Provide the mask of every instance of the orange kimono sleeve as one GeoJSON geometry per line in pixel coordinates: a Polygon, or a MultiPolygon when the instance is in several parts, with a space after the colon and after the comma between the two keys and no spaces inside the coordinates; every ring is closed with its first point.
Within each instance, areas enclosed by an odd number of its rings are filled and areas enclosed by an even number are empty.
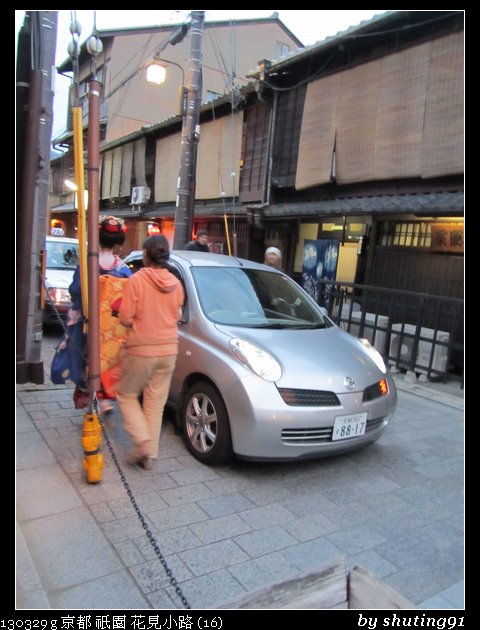
{"type": "Polygon", "coordinates": [[[107,397],[112,399],[116,397],[116,388],[120,377],[121,369],[122,351],[127,330],[119,321],[118,314],[127,278],[120,278],[108,275],[101,275],[99,279],[99,311],[100,351],[100,377],[102,387],[107,397]]]}

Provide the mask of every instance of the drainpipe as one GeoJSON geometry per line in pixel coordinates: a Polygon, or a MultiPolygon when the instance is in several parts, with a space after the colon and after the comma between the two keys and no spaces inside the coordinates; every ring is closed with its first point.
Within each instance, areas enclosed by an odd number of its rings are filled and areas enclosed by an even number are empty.
{"type": "Polygon", "coordinates": [[[271,187],[272,159],[273,149],[273,141],[275,128],[278,103],[278,92],[274,90],[274,100],[271,118],[270,120],[267,156],[267,168],[265,186],[263,201],[266,205],[270,205],[271,187]]]}

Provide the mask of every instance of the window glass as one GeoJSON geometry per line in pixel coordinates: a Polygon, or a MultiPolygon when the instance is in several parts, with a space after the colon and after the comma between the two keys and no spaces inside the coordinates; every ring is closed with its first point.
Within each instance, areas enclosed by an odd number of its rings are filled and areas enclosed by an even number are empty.
{"type": "Polygon", "coordinates": [[[69,269],[75,269],[79,261],[78,248],[78,244],[73,242],[57,241],[48,240],[46,243],[46,268],[69,269]]]}
{"type": "Polygon", "coordinates": [[[287,276],[273,272],[249,269],[196,267],[192,271],[202,309],[207,317],[217,323],[246,327],[275,327],[310,328],[325,327],[330,325],[316,304],[312,303],[303,290],[287,276]]]}

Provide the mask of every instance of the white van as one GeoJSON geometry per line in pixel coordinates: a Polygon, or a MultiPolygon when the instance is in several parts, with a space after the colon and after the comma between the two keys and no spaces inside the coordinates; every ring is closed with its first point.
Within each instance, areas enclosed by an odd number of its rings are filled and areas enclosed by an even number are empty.
{"type": "Polygon", "coordinates": [[[50,300],[45,296],[45,307],[43,313],[43,324],[58,324],[58,318],[55,313],[55,309],[65,322],[71,303],[70,293],[68,289],[73,279],[73,275],[76,267],[79,261],[78,244],[78,239],[62,237],[46,236],[46,257],[45,282],[50,300]]]}

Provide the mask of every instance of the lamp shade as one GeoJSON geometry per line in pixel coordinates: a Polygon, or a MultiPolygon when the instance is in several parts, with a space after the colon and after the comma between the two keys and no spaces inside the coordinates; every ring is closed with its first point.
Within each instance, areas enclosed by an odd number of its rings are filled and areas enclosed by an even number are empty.
{"type": "Polygon", "coordinates": [[[157,84],[161,84],[165,82],[166,76],[166,70],[165,66],[156,62],[152,62],[152,63],[148,65],[146,77],[148,82],[157,84]]]}

